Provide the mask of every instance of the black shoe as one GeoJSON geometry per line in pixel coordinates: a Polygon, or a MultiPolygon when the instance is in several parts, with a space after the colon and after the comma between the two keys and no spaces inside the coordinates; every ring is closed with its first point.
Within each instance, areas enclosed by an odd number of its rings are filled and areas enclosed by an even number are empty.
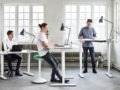
{"type": "Polygon", "coordinates": [[[93,69],[93,73],[97,73],[96,69],[93,69]]]}
{"type": "Polygon", "coordinates": [[[50,82],[59,82],[59,80],[55,79],[51,79],[50,82]]]}
{"type": "Polygon", "coordinates": [[[8,75],[9,77],[13,77],[13,71],[9,71],[8,75]]]}
{"type": "Polygon", "coordinates": [[[18,76],[24,76],[18,71],[16,71],[15,75],[18,76]]]}
{"type": "MultiPolygon", "coordinates": [[[[68,80],[63,81],[66,83],[67,83],[70,81],[68,80]]],[[[58,80],[60,84],[61,82],[62,84],[62,80],[58,80]]]]}
{"type": "Polygon", "coordinates": [[[83,72],[83,73],[87,73],[87,69],[86,68],[83,72]]]}

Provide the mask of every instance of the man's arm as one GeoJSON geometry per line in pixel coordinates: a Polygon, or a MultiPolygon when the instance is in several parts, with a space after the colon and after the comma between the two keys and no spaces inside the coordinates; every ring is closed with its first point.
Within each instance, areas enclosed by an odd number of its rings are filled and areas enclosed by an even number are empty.
{"type": "Polygon", "coordinates": [[[83,37],[83,30],[82,28],[79,34],[78,39],[82,39],[83,37]]]}
{"type": "Polygon", "coordinates": [[[93,35],[92,39],[95,39],[96,37],[96,32],[94,28],[93,29],[93,35]]]}
{"type": "Polygon", "coordinates": [[[12,49],[8,49],[7,46],[7,42],[5,40],[2,42],[3,44],[4,51],[10,51],[12,49]]]}

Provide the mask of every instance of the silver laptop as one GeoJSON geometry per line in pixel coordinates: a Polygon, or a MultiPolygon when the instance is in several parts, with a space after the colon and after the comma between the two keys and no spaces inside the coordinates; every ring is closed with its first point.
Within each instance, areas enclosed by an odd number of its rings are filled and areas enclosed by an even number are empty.
{"type": "Polygon", "coordinates": [[[58,44],[57,47],[64,47],[70,44],[67,43],[69,43],[68,40],[68,37],[64,42],[63,44],[58,44]]]}

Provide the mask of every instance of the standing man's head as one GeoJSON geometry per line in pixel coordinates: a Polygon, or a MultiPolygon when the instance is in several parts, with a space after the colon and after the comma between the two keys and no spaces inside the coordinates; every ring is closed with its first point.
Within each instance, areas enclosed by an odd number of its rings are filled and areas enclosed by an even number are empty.
{"type": "Polygon", "coordinates": [[[88,19],[87,22],[87,27],[91,27],[92,25],[92,21],[93,23],[92,19],[88,19]]]}
{"type": "Polygon", "coordinates": [[[11,31],[10,29],[7,33],[9,39],[12,40],[14,36],[12,29],[11,31]]]}
{"type": "Polygon", "coordinates": [[[47,23],[41,23],[43,24],[39,24],[39,26],[41,29],[41,31],[46,32],[48,31],[47,23]]]}

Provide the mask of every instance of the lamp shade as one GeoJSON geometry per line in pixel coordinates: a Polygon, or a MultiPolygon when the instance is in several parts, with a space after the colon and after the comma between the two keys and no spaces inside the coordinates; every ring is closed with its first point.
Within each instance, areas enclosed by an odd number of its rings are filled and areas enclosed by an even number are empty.
{"type": "Polygon", "coordinates": [[[20,35],[24,35],[25,32],[24,27],[20,33],[20,35]]]}
{"type": "Polygon", "coordinates": [[[101,18],[99,20],[100,23],[103,23],[103,16],[101,16],[101,18]]]}
{"type": "Polygon", "coordinates": [[[63,31],[64,31],[64,29],[65,27],[63,23],[62,22],[60,30],[63,31]]]}

